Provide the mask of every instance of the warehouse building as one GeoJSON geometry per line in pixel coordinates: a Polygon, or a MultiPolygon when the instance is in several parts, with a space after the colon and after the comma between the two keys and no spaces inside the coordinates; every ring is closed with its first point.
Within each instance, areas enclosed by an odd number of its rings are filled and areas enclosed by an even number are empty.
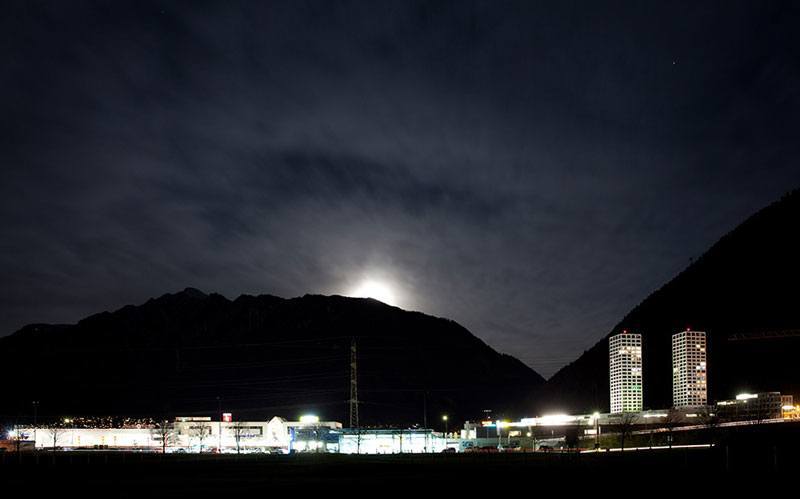
{"type": "MultiPolygon", "coordinates": [[[[231,419],[213,422],[210,417],[180,417],[166,425],[142,425],[114,428],[72,427],[68,418],[62,424],[35,428],[20,428],[11,432],[10,437],[32,442],[35,448],[58,448],[71,450],[86,449],[131,450],[177,452],[282,452],[317,450],[326,452],[333,442],[329,434],[342,428],[341,422],[320,421],[314,416],[304,416],[298,421],[288,421],[276,416],[268,421],[247,421],[235,422],[231,419]]],[[[330,451],[337,450],[335,444],[330,451]]]]}

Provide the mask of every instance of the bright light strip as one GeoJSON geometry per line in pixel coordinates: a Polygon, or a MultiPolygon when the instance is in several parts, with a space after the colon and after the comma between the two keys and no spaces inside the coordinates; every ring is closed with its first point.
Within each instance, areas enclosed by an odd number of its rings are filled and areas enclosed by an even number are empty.
{"type": "Polygon", "coordinates": [[[736,396],[736,400],[746,400],[755,398],[759,398],[757,394],[742,393],[737,395],[736,396]]]}
{"type": "Polygon", "coordinates": [[[540,424],[544,426],[553,425],[562,425],[571,422],[575,421],[576,417],[564,414],[556,414],[554,415],[546,415],[539,418],[540,424]]]}
{"type": "Polygon", "coordinates": [[[308,424],[314,424],[319,423],[319,417],[315,415],[302,415],[299,420],[301,423],[308,424]]]}

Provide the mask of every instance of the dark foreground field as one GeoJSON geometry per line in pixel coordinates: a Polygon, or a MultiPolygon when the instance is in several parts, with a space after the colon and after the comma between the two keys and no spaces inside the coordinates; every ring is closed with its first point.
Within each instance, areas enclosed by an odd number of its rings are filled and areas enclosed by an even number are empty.
{"type": "Polygon", "coordinates": [[[277,490],[303,493],[317,490],[342,491],[351,490],[359,495],[414,494],[422,490],[462,490],[493,488],[499,492],[528,488],[539,490],[543,488],[570,491],[590,490],[599,482],[601,491],[616,481],[653,480],[653,484],[700,478],[708,479],[709,484],[734,482],[743,476],[751,477],[758,473],[789,475],[799,468],[800,461],[790,449],[776,446],[761,446],[749,450],[724,448],[647,450],[593,454],[558,453],[351,456],[343,455],[174,455],[84,452],[9,454],[2,457],[0,475],[8,497],[45,496],[57,497],[78,492],[84,495],[115,497],[142,497],[149,496],[194,497],[201,496],[232,497],[241,493],[265,495],[277,490]]]}

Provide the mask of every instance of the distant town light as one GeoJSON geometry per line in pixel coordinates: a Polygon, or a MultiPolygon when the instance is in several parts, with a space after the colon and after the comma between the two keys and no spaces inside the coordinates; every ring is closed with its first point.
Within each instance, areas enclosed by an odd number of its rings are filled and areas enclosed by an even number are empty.
{"type": "Polygon", "coordinates": [[[756,398],[758,398],[758,394],[742,393],[737,395],[736,396],[736,400],[746,400],[756,398]]]}

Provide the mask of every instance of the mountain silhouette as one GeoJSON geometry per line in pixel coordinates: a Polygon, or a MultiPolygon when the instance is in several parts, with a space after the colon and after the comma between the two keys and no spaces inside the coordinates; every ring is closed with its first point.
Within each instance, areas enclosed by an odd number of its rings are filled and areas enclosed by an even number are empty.
{"type": "Polygon", "coordinates": [[[149,300],[141,305],[93,315],[73,325],[32,324],[0,340],[4,360],[0,366],[4,381],[4,417],[29,417],[32,401],[37,399],[41,418],[74,415],[131,415],[136,416],[215,415],[220,410],[234,413],[237,418],[295,417],[309,411],[348,424],[351,341],[356,340],[359,410],[362,425],[399,424],[441,425],[441,415],[447,413],[453,421],[479,418],[487,408],[498,414],[524,413],[531,393],[544,382],[542,377],[513,357],[496,352],[456,322],[396,308],[371,299],[308,295],[290,300],[268,295],[243,295],[232,301],[222,296],[191,289],[149,300]]]}
{"type": "Polygon", "coordinates": [[[744,391],[779,391],[800,396],[800,372],[795,368],[800,350],[800,192],[796,190],[752,216],[716,243],[699,259],[636,307],[603,339],[549,379],[539,394],[538,401],[542,408],[585,412],[609,409],[608,337],[625,329],[643,334],[644,407],[663,408],[671,406],[671,335],[687,328],[704,331],[708,333],[708,375],[710,400],[728,399],[744,391]]]}

